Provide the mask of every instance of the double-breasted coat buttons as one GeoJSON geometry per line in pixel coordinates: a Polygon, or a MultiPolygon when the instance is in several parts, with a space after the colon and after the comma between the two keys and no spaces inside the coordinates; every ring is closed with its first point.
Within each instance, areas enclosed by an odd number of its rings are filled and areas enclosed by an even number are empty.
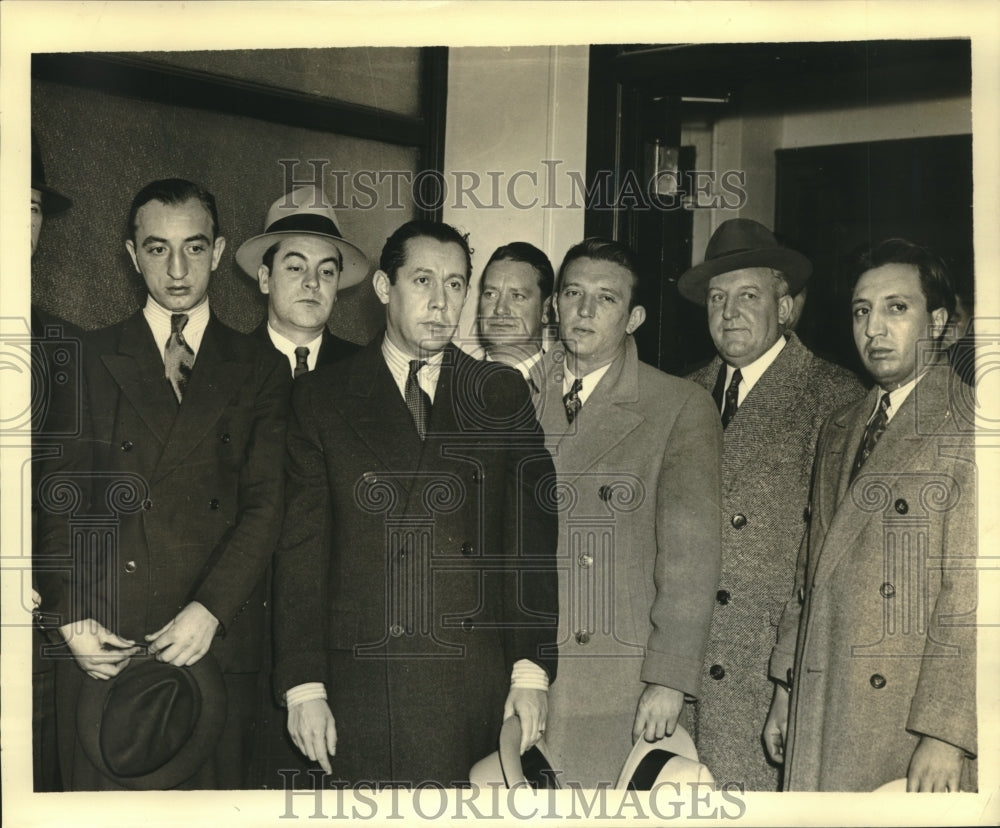
{"type": "Polygon", "coordinates": [[[880,674],[875,673],[870,678],[870,682],[871,686],[875,689],[881,689],[885,687],[887,683],[885,677],[880,674]]]}
{"type": "Polygon", "coordinates": [[[909,505],[905,499],[899,498],[894,503],[894,508],[897,513],[901,515],[906,515],[909,510],[909,505]]]}
{"type": "Polygon", "coordinates": [[[742,514],[734,514],[731,519],[731,524],[734,528],[738,530],[743,528],[747,523],[747,518],[742,514]]]}

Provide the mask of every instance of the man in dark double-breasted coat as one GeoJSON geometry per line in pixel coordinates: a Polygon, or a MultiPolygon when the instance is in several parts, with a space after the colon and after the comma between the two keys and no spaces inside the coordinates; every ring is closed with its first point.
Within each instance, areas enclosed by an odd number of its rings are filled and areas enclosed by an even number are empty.
{"type": "Polygon", "coordinates": [[[770,752],[785,763],[784,789],[795,791],[868,791],[902,778],[908,790],[938,792],[976,789],[976,476],[971,391],[949,368],[939,349],[955,296],[943,265],[931,252],[903,240],[887,240],[863,257],[852,299],[854,338],[863,362],[877,384],[867,396],[829,417],[821,432],[816,461],[810,532],[799,561],[795,590],[786,607],[770,666],[776,691],[763,736],[770,752]]]}
{"type": "Polygon", "coordinates": [[[214,198],[189,181],[169,179],[148,184],[133,200],[128,250],[149,291],[145,308],[118,325],[86,335],[83,344],[82,436],[68,445],[63,480],[54,474],[47,500],[58,503],[59,485],[81,491],[77,513],[59,523],[49,519],[41,535],[45,553],[73,560],[53,610],[66,622],[59,628],[74,658],[60,663],[58,690],[61,765],[68,790],[122,788],[89,760],[77,738],[76,703],[85,682],[114,680],[144,645],[158,659],[184,668],[212,653],[225,678],[228,712],[226,726],[212,755],[191,770],[183,788],[243,788],[251,759],[264,604],[263,575],[278,538],[283,492],[283,439],[290,379],[285,362],[249,337],[224,326],[209,310],[206,290],[225,244],[218,232],[214,198]],[[83,515],[73,544],[66,524],[83,515]]]}
{"type": "Polygon", "coordinates": [[[417,221],[402,225],[387,242],[373,285],[386,310],[386,332],[357,355],[295,380],[287,450],[287,510],[276,562],[275,591],[276,690],[288,709],[288,730],[297,747],[336,779],[349,783],[462,783],[474,763],[494,749],[503,715],[519,714],[526,743],[536,741],[545,726],[548,682],[555,678],[555,659],[541,654],[553,638],[557,610],[554,568],[556,517],[539,506],[538,489],[553,473],[523,378],[508,366],[472,360],[450,343],[468,289],[469,253],[465,239],[448,225],[417,221]]]}
{"type": "Polygon", "coordinates": [[[781,612],[793,583],[797,553],[808,522],[807,506],[815,446],[820,425],[833,410],[863,393],[863,385],[851,372],[818,358],[787,327],[794,299],[811,273],[811,263],[797,252],[779,245],[768,229],[749,219],[724,221],[709,242],[705,260],[680,276],[679,289],[687,298],[707,308],[708,325],[718,356],[689,377],[712,393],[724,422],[722,472],[722,570],[714,608],[711,635],[702,672],[702,693],[696,710],[695,737],[700,757],[720,783],[736,783],[748,790],[778,790],[780,768],[768,761],[760,737],[773,689],[766,668],[781,612]],[[734,382],[731,409],[726,411],[726,391],[734,382]]]}

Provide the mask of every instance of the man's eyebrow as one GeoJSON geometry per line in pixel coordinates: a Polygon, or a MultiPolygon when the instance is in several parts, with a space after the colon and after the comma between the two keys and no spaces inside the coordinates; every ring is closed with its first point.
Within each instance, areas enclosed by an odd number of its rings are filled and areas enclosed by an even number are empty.
{"type": "MultiPolygon", "coordinates": [[[[286,261],[288,258],[293,257],[305,260],[309,260],[306,255],[295,250],[288,250],[281,256],[281,261],[286,261]]],[[[340,265],[340,261],[337,255],[328,255],[319,260],[318,264],[324,264],[330,262],[340,265]]]]}
{"type": "MultiPolygon", "coordinates": [[[[170,243],[168,239],[156,236],[150,235],[142,240],[141,244],[145,246],[153,243],[166,244],[170,243]]],[[[196,241],[201,241],[207,244],[211,243],[210,239],[204,234],[197,234],[186,238],[182,241],[185,244],[196,241]]]]}

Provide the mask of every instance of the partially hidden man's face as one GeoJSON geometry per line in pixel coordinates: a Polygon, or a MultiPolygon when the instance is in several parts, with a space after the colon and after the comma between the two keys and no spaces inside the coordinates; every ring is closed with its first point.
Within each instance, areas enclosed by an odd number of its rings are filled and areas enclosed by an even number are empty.
{"type": "Polygon", "coordinates": [[[39,190],[32,188],[31,191],[31,256],[35,254],[43,222],[43,207],[42,203],[43,195],[39,190]]]}
{"type": "Polygon", "coordinates": [[[480,334],[486,346],[523,345],[533,344],[540,347],[543,325],[547,312],[549,300],[543,297],[538,282],[538,273],[532,265],[520,261],[500,260],[489,265],[483,275],[478,310],[480,334]]]}
{"type": "Polygon", "coordinates": [[[137,211],[132,239],[126,240],[126,246],[134,266],[144,279],[148,292],[161,306],[174,313],[187,311],[199,305],[206,296],[211,274],[217,267],[225,246],[224,237],[213,238],[212,217],[199,201],[192,199],[182,203],[170,205],[154,200],[145,204],[137,211]]]}
{"type": "Polygon", "coordinates": [[[386,308],[387,334],[394,345],[413,357],[433,355],[444,348],[451,340],[456,330],[468,287],[466,254],[458,243],[441,242],[429,237],[414,237],[405,242],[405,263],[399,268],[394,284],[382,270],[376,271],[373,281],[376,294],[386,308]]]}
{"type": "Polygon", "coordinates": [[[713,276],[707,289],[706,302],[710,333],[720,356],[730,365],[741,368],[751,364],[771,348],[781,335],[792,311],[793,299],[786,294],[780,296],[779,281],[768,268],[745,268],[713,276]]]}
{"type": "Polygon", "coordinates": [[[336,300],[341,271],[341,253],[334,243],[321,237],[304,235],[285,238],[280,241],[270,268],[262,264],[257,272],[260,291],[268,296],[270,324],[281,334],[294,341],[298,341],[297,335],[306,335],[312,338],[319,334],[326,325],[336,300]]]}
{"type": "Polygon", "coordinates": [[[613,361],[625,346],[626,336],[633,333],[645,320],[645,309],[638,305],[629,310],[633,287],[633,276],[627,268],[612,262],[581,257],[573,261],[563,269],[556,299],[560,336],[566,348],[576,358],[575,374],[582,376],[613,361]]]}
{"type": "Polygon", "coordinates": [[[888,264],[866,271],[858,280],[852,296],[853,333],[856,346],[867,371],[884,390],[891,391],[912,380],[921,368],[919,354],[920,343],[939,338],[943,332],[947,321],[947,310],[942,307],[929,312],[916,265],[888,264]]]}

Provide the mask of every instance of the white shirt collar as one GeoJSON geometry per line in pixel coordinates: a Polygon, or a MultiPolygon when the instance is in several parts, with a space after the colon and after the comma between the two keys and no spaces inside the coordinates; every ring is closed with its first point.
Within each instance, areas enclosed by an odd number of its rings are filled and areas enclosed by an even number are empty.
{"type": "MultiPolygon", "coordinates": [[[[890,392],[889,393],[889,406],[887,410],[887,422],[891,421],[897,411],[913,391],[916,385],[926,374],[925,370],[903,385],[890,392]]],[[[875,403],[870,419],[878,409],[882,396],[887,392],[883,388],[877,387],[878,392],[875,398],[875,403]]]]}
{"type": "MultiPolygon", "coordinates": [[[[299,346],[277,331],[267,322],[267,331],[270,339],[273,344],[289,361],[293,375],[297,360],[294,350],[299,346]]],[[[322,330],[314,339],[304,344],[309,351],[307,358],[308,371],[315,369],[323,336],[322,330]]]]}
{"type": "MultiPolygon", "coordinates": [[[[152,295],[147,295],[147,300],[143,310],[143,315],[153,335],[159,353],[162,360],[167,342],[171,334],[171,318],[174,312],[165,308],[155,301],[152,295]]],[[[188,316],[188,321],[183,330],[183,337],[196,356],[210,317],[209,301],[207,296],[195,307],[185,312],[188,316]]]]}
{"type": "MultiPolygon", "coordinates": [[[[787,343],[787,339],[782,334],[777,340],[767,351],[747,366],[740,368],[741,376],[741,381],[738,388],[738,405],[742,403],[755,385],[774,361],[787,343]]],[[[726,373],[725,388],[728,388],[736,368],[726,363],[726,373]]]]}
{"type": "MultiPolygon", "coordinates": [[[[383,337],[382,348],[382,354],[401,394],[405,398],[405,386],[409,371],[409,364],[412,358],[392,343],[387,334],[383,337]]],[[[426,363],[417,374],[418,383],[433,403],[444,355],[442,350],[425,359],[426,363]]]]}

